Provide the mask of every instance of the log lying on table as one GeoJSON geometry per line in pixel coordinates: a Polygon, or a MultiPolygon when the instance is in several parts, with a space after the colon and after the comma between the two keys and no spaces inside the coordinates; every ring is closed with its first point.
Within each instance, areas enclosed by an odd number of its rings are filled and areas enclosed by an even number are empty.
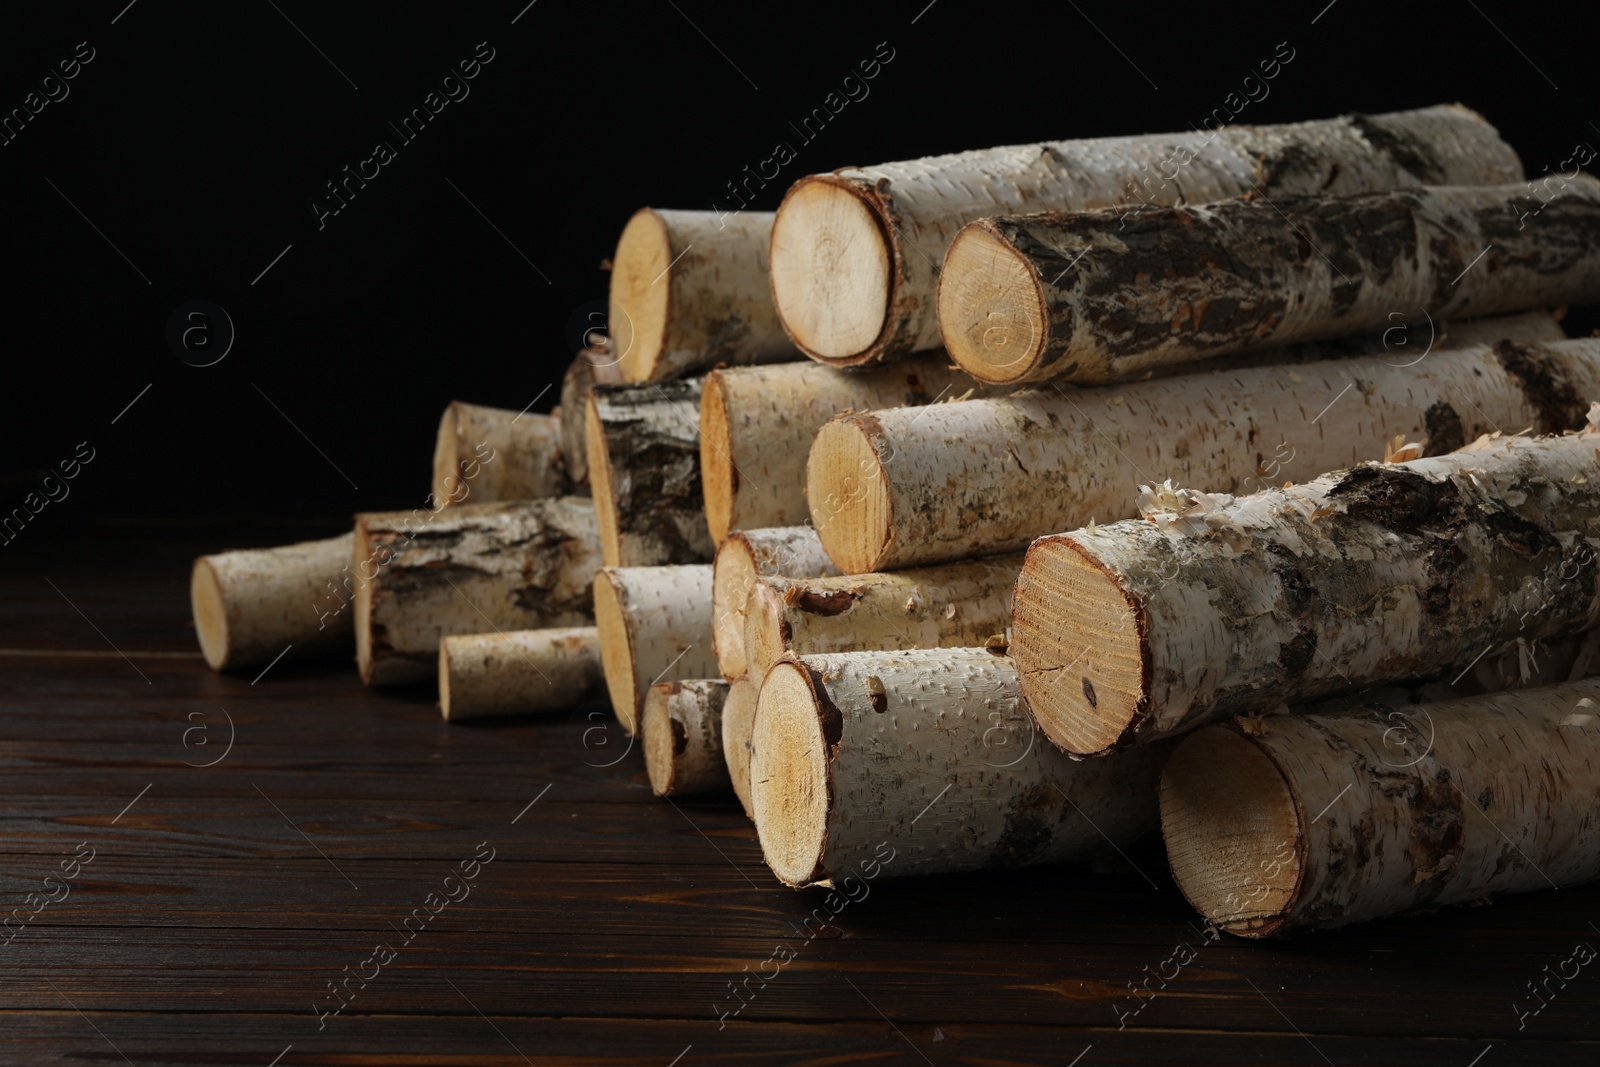
{"type": "Polygon", "coordinates": [[[768,268],[768,249],[773,213],[643,209],[634,214],[624,229],[614,255],[610,291],[609,325],[623,380],[635,383],[675,378],[721,364],[744,365],[802,358],[782,329],[772,302],[768,268]]]}
{"type": "Polygon", "coordinates": [[[750,675],[761,678],[785,654],[806,655],[849,651],[983,646],[994,638],[1001,645],[1010,622],[1013,589],[1024,558],[1020,554],[984,560],[894,572],[819,579],[759,578],[751,600],[745,643],[750,675]]]}
{"type": "Polygon", "coordinates": [[[607,346],[587,348],[579,352],[564,374],[559,404],[560,448],[566,467],[575,487],[588,485],[586,425],[589,406],[589,391],[594,384],[614,384],[620,381],[615,358],[607,346]]]}
{"type": "Polygon", "coordinates": [[[844,373],[809,362],[719,370],[707,375],[701,406],[700,455],[705,521],[719,546],[730,531],[802,524],[807,516],[804,482],[806,455],[819,428],[840,412],[926,404],[965,393],[977,384],[940,354],[862,373],[844,373]]]}
{"type": "Polygon", "coordinates": [[[695,679],[653,685],[645,698],[640,724],[647,773],[653,792],[659,796],[676,796],[729,789],[729,773],[723,752],[721,729],[723,708],[730,686],[724,680],[695,679]]]}
{"type": "Polygon", "coordinates": [[[439,655],[439,693],[442,716],[450,721],[568,710],[601,695],[602,676],[598,631],[590,626],[498,633],[446,636],[441,640],[439,655]]]}
{"type": "Polygon", "coordinates": [[[433,465],[433,497],[440,504],[497,502],[566,495],[573,485],[561,452],[560,422],[556,416],[499,409],[453,401],[445,410],[438,429],[433,465]]]}
{"type": "Polygon", "coordinates": [[[1106,761],[1077,762],[1036,736],[1020,696],[1016,669],[1009,659],[976,647],[805,656],[775,665],[761,687],[752,738],[750,777],[755,820],[766,861],[781,881],[799,887],[852,874],[865,862],[880,861],[883,872],[898,876],[1082,859],[1125,844],[1154,825],[1155,784],[1169,745],[1146,747],[1106,761]]]}
{"type": "Polygon", "coordinates": [[[1130,223],[1117,210],[992,217],[964,227],[949,249],[940,283],[938,307],[944,345],[957,364],[981,381],[1005,384],[1056,379],[1087,384],[1128,380],[1159,366],[1188,365],[1219,354],[1347,334],[1392,324],[1593,301],[1600,295],[1600,181],[1580,174],[1530,220],[1519,221],[1530,198],[1525,186],[1434,187],[1341,197],[1318,196],[1236,200],[1154,209],[1130,223]]]}
{"type": "Polygon", "coordinates": [[[1221,492],[1249,491],[1378,458],[1396,435],[1425,440],[1428,455],[1446,452],[1495,429],[1555,432],[1582,426],[1590,397],[1600,397],[1600,338],[1429,352],[1426,358],[1342,360],[1191,375],[1107,388],[1061,391],[1049,388],[1003,397],[843,416],[822,428],[812,448],[807,475],[813,522],[830,557],[847,574],[885,570],[1023,548],[1042,533],[1135,515],[1139,480],[1157,472],[1183,485],[1221,492]]]}
{"type": "Polygon", "coordinates": [[[191,573],[190,598],[195,631],[207,665],[217,671],[265,664],[292,648],[296,657],[349,648],[352,643],[352,614],[343,609],[352,590],[349,580],[352,534],[267,549],[236,550],[196,558],[191,573]]]}
{"type": "Polygon", "coordinates": [[[730,536],[719,547],[713,565],[713,638],[717,660],[723,677],[731,681],[747,673],[747,658],[744,645],[751,596],[760,576],[803,578],[838,576],[839,572],[827,557],[815,530],[806,525],[741,531],[730,536]]]}
{"type": "Polygon", "coordinates": [[[607,566],[655,566],[710,562],[715,550],[706,528],[699,464],[699,413],[702,379],[633,385],[596,385],[590,391],[586,429],[588,471],[599,524],[601,549],[607,566]]]}
{"type": "Polygon", "coordinates": [[[358,666],[364,683],[383,684],[437,677],[441,638],[448,635],[589,625],[592,617],[591,578],[600,564],[593,504],[586,498],[558,497],[518,502],[456,505],[435,514],[425,510],[357,515],[351,563],[355,574],[355,625],[358,666]]]}
{"type": "Polygon", "coordinates": [[[1236,499],[1155,488],[1143,518],[1041,538],[1031,548],[1017,584],[1011,651],[1023,673],[1022,691],[1046,735],[1070,752],[1087,757],[1240,713],[1307,701],[1362,685],[1454,674],[1478,659],[1525,641],[1545,641],[1588,630],[1600,612],[1596,547],[1600,542],[1600,433],[1589,430],[1557,437],[1482,438],[1457,453],[1393,464],[1367,464],[1292,487],[1236,499]]]}
{"type": "Polygon", "coordinates": [[[1600,740],[1600,681],[1593,680],[1418,706],[1405,713],[1419,735],[1409,755],[1388,744],[1395,729],[1395,710],[1385,706],[1337,714],[1274,717],[1265,732],[1243,730],[1236,724],[1203,728],[1182,741],[1165,770],[1160,785],[1161,820],[1174,877],[1187,898],[1214,926],[1250,938],[1342,925],[1418,909],[1585,881],[1600,876],[1600,827],[1593,818],[1600,796],[1593,753],[1600,740]]]}
{"type": "Polygon", "coordinates": [[[784,326],[806,355],[838,365],[868,364],[940,345],[934,312],[936,282],[949,245],[962,225],[996,214],[1210,201],[1257,192],[1272,199],[1291,194],[1343,195],[1415,186],[1497,184],[1521,180],[1524,172],[1515,153],[1481,116],[1458,105],[1370,116],[1358,115],[1294,124],[1008,146],[810,176],[793,185],[779,209],[772,236],[773,297],[784,326]]]}
{"type": "Polygon", "coordinates": [[[723,754],[732,788],[748,818],[754,818],[750,787],[750,744],[761,680],[745,676],[731,682],[723,705],[721,728],[723,754]]]}
{"type": "Polygon", "coordinates": [[[715,675],[717,668],[712,643],[710,602],[713,567],[708,564],[649,567],[603,567],[593,577],[595,616],[607,689],[618,720],[630,736],[636,733],[645,696],[652,685],[673,681],[704,678],[715,675]]]}

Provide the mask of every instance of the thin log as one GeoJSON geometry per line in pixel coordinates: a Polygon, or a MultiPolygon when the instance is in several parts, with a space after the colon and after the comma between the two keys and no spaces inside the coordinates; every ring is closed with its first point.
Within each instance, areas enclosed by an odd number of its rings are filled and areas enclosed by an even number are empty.
{"type": "Polygon", "coordinates": [[[1253,198],[1154,209],[1129,222],[1118,210],[991,217],[964,227],[947,253],[937,304],[945,346],[958,365],[982,381],[1005,384],[1056,379],[1083,384],[1130,380],[1157,366],[1189,365],[1220,354],[1331,337],[1385,326],[1592,301],[1600,294],[1600,181],[1580,173],[1531,218],[1526,186],[1430,187],[1359,195],[1253,198]]]}
{"type": "Polygon", "coordinates": [[[605,680],[616,717],[630,736],[636,733],[646,693],[653,684],[714,676],[717,668],[712,644],[710,603],[713,567],[706,564],[647,567],[604,567],[593,576],[594,602],[605,680]]]}
{"type": "Polygon", "coordinates": [[[807,525],[743,531],[730,535],[719,547],[713,565],[713,637],[717,660],[723,677],[730,681],[748,673],[744,643],[751,597],[758,579],[764,576],[803,578],[836,576],[840,573],[827,557],[815,530],[807,525]]]}
{"type": "Polygon", "coordinates": [[[761,687],[754,724],[750,774],[754,817],[765,858],[781,882],[798,887],[830,880],[837,891],[852,892],[847,879],[936,873],[1084,859],[1125,845],[1154,825],[1155,785],[1168,745],[1137,750],[1107,761],[1076,762],[1034,734],[1011,660],[979,648],[865,652],[788,658],[774,667],[761,687]]]}
{"type": "Polygon", "coordinates": [[[1480,657],[1506,651],[1521,640],[1545,642],[1585,631],[1600,617],[1600,461],[1600,434],[1592,430],[1556,437],[1483,438],[1456,453],[1392,464],[1368,463],[1300,485],[1236,499],[1156,487],[1142,510],[1148,517],[1041,538],[1032,546],[1017,584],[1011,651],[1023,673],[1023,692],[1046,734],[1073,754],[1094,756],[1219,719],[1385,682],[1457,675],[1480,657]]]}
{"type": "Polygon", "coordinates": [[[1160,477],[1206,491],[1242,493],[1379,458],[1397,435],[1424,445],[1428,455],[1448,451],[1493,430],[1554,432],[1582,427],[1589,397],[1600,397],[1600,338],[1542,344],[1517,343],[1357,360],[1339,360],[1188,375],[1121,386],[1065,391],[1048,388],[1003,397],[841,416],[821,429],[813,445],[807,475],[812,521],[830,558],[847,574],[889,570],[1024,548],[1040,534],[1136,515],[1139,482],[1160,477]]]}
{"type": "Polygon", "coordinates": [[[1212,925],[1237,935],[1259,937],[1341,925],[1442,905],[1481,901],[1500,894],[1570,885],[1600,876],[1600,827],[1591,816],[1600,804],[1600,778],[1593,753],[1600,740],[1600,681],[1593,680],[1399,709],[1382,705],[1336,714],[1275,717],[1265,729],[1234,724],[1204,728],[1185,738],[1167,766],[1160,784],[1161,819],[1171,865],[1179,888],[1212,925]]]}
{"type": "Polygon", "coordinates": [[[487,627],[506,631],[590,625],[592,617],[591,577],[600,563],[593,505],[587,498],[557,497],[518,502],[456,505],[435,514],[423,508],[412,512],[365,513],[357,515],[351,563],[355,578],[355,620],[357,659],[363,682],[385,684],[437,677],[441,637],[481,632],[487,627]]]}
{"type": "Polygon", "coordinates": [[[614,384],[621,381],[615,358],[607,346],[595,346],[579,351],[563,375],[559,406],[560,450],[575,488],[588,485],[586,425],[589,406],[589,391],[594,384],[614,384]]]}
{"type": "Polygon", "coordinates": [[[598,630],[591,626],[447,636],[439,644],[439,691],[441,712],[444,720],[464,720],[569,710],[600,696],[603,692],[598,630]]]}
{"type": "Polygon", "coordinates": [[[607,566],[657,566],[710,562],[715,550],[706,528],[699,462],[699,412],[702,378],[635,385],[595,385],[590,392],[586,431],[588,471],[599,524],[601,549],[607,566]]]}
{"type": "Polygon", "coordinates": [[[1024,558],[1020,554],[984,560],[894,572],[816,579],[794,579],[772,576],[759,578],[750,605],[745,645],[751,676],[762,677],[786,654],[804,655],[869,650],[976,647],[992,642],[1003,646],[1010,621],[1013,589],[1024,558]]]}
{"type": "Polygon", "coordinates": [[[677,378],[722,364],[736,366],[802,358],[782,329],[772,302],[768,268],[768,248],[774,215],[769,212],[707,212],[643,208],[629,219],[616,249],[611,279],[609,325],[623,381],[640,382],[677,378]]]}
{"type": "Polygon", "coordinates": [[[345,585],[352,548],[352,534],[267,549],[236,550],[196,558],[191,573],[190,595],[194,627],[206,663],[215,672],[261,665],[290,650],[297,657],[350,648],[353,642],[352,614],[343,610],[349,595],[345,585]]]}
{"type": "Polygon", "coordinates": [[[797,525],[806,522],[807,508],[804,486],[806,455],[818,430],[830,419],[843,412],[928,404],[967,393],[976,383],[941,354],[861,373],[844,373],[808,361],[764,367],[717,370],[707,375],[701,406],[700,464],[706,521],[718,546],[732,531],[797,525]]]}
{"type": "Polygon", "coordinates": [[[721,729],[723,752],[731,785],[747,817],[753,820],[754,814],[751,798],[750,763],[750,744],[761,680],[744,676],[731,682],[723,705],[721,729]]]}
{"type": "Polygon", "coordinates": [[[774,301],[784,326],[807,356],[840,366],[873,363],[939,347],[935,288],[946,251],[961,227],[980,218],[1011,213],[1208,202],[1256,192],[1272,200],[1299,193],[1337,196],[1425,185],[1503,184],[1524,177],[1516,153],[1481,116],[1456,104],[1403,112],[1270,126],[1231,125],[1221,130],[1043,143],[967,152],[809,176],[791,187],[774,220],[771,263],[774,301]]]}
{"type": "Polygon", "coordinates": [[[561,449],[560,422],[556,416],[499,409],[454,401],[445,409],[438,428],[433,465],[433,500],[442,504],[487,503],[567,495],[573,486],[561,449]]]}
{"type": "Polygon", "coordinates": [[[654,685],[646,696],[641,717],[642,744],[649,782],[657,796],[678,796],[730,789],[729,771],[724,757],[721,731],[723,710],[730,685],[721,679],[695,679],[654,685]]]}

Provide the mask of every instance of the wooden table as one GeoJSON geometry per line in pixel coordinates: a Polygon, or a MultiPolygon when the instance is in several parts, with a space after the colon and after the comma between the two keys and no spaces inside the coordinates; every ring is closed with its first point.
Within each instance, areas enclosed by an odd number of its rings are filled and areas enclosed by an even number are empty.
{"type": "Polygon", "coordinates": [[[201,529],[179,525],[69,533],[30,529],[1,555],[0,793],[3,911],[41,909],[0,951],[0,1063],[113,1064],[742,1064],[1435,1064],[1456,1067],[1600,1062],[1600,964],[1585,969],[1518,1025],[1536,984],[1582,940],[1600,947],[1600,886],[1572,887],[1277,943],[1208,942],[1164,869],[1158,840],[1142,842],[1115,871],[1062,867],[916,880],[880,878],[827,925],[800,926],[826,894],[786,890],[766,872],[753,830],[731,799],[672,804],[651,797],[641,758],[602,711],[474,726],[443,724],[430,690],[367,691],[347,664],[272,667],[264,675],[214,676],[195,652],[187,599],[188,562],[196,552],[320,536],[334,529],[201,529]],[[1197,950],[1185,968],[1170,962],[1181,943],[1197,950]],[[1129,985],[1151,977],[1142,1007],[1129,985]]]}

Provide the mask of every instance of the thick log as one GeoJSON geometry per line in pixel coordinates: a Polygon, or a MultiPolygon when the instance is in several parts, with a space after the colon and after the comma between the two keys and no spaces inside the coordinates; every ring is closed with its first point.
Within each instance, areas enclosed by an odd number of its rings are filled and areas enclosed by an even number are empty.
{"type": "Polygon", "coordinates": [[[747,659],[744,643],[752,594],[760,576],[803,578],[838,576],[839,572],[826,555],[815,530],[807,525],[742,531],[729,536],[719,547],[713,565],[713,638],[717,660],[723,677],[730,681],[747,674],[747,659]]]}
{"type": "Polygon", "coordinates": [[[1003,646],[1010,622],[1013,590],[1024,557],[1015,555],[985,560],[892,572],[817,579],[794,579],[772,576],[759,578],[750,605],[745,645],[751,676],[762,677],[786,654],[804,655],[871,650],[978,647],[993,644],[1003,646]]]}
{"type": "Polygon", "coordinates": [[[589,391],[594,384],[614,384],[621,381],[614,357],[607,346],[587,347],[576,355],[563,376],[559,406],[560,448],[568,472],[576,488],[588,484],[586,425],[589,407],[589,391]]]}
{"type": "Polygon", "coordinates": [[[750,787],[750,744],[761,680],[745,676],[731,682],[723,705],[721,728],[722,746],[731,786],[748,818],[754,818],[750,787]]]}
{"type": "Polygon", "coordinates": [[[729,771],[724,757],[721,732],[723,711],[730,684],[722,680],[698,679],[663,683],[652,687],[646,696],[641,717],[641,737],[648,778],[654,793],[659,796],[678,796],[730,789],[729,771]]]}
{"type": "Polygon", "coordinates": [[[864,863],[895,876],[1046,863],[1086,858],[1121,847],[1153,826],[1156,816],[1155,785],[1168,745],[1140,749],[1106,761],[1076,762],[1034,734],[1011,660],[979,648],[871,651],[792,658],[775,665],[761,687],[754,724],[750,774],[754,817],[766,861],[781,881],[799,887],[833,879],[836,890],[851,891],[843,876],[860,876],[864,863]]]}
{"type": "Polygon", "coordinates": [[[1300,485],[1237,499],[1156,488],[1143,509],[1148,517],[1041,538],[1032,546],[1017,584],[1011,651],[1023,673],[1023,692],[1047,736],[1078,756],[1098,755],[1218,719],[1384,682],[1452,675],[1521,641],[1548,641],[1585,631],[1600,617],[1596,547],[1600,542],[1600,433],[1587,430],[1558,437],[1483,438],[1449,455],[1392,464],[1369,463],[1300,485]]]}
{"type": "Polygon", "coordinates": [[[350,648],[353,642],[352,614],[343,610],[350,591],[347,582],[353,535],[345,534],[323,540],[302,542],[271,549],[236,550],[196,558],[191,572],[190,595],[195,632],[207,665],[217,672],[263,664],[292,649],[296,657],[350,648]]]}
{"type": "Polygon", "coordinates": [[[731,531],[796,525],[806,522],[807,508],[804,487],[806,455],[817,432],[828,420],[843,412],[928,404],[965,393],[977,384],[940,354],[862,373],[843,373],[808,361],[767,367],[719,369],[707,375],[701,406],[700,460],[706,523],[719,546],[731,531]]]}
{"type": "Polygon", "coordinates": [[[1425,185],[1503,184],[1524,177],[1517,155],[1482,117],[1458,105],[1370,116],[1358,115],[1303,123],[1009,146],[809,176],[791,188],[777,213],[772,240],[773,295],[783,325],[807,356],[838,365],[861,365],[938,347],[935,286],[947,249],[961,227],[980,218],[1011,213],[1208,202],[1255,192],[1272,199],[1295,194],[1345,195],[1425,185]]]}
{"type": "Polygon", "coordinates": [[[1064,391],[1048,388],[1004,397],[842,416],[819,431],[806,473],[812,521],[830,558],[846,573],[889,570],[1024,548],[1040,534],[1129,517],[1137,512],[1138,482],[1163,478],[1206,491],[1242,493],[1379,458],[1398,434],[1436,455],[1496,430],[1557,432],[1582,426],[1590,397],[1600,397],[1600,340],[1591,338],[1544,344],[1515,343],[1396,357],[1331,361],[1190,375],[1112,387],[1064,391]]]}
{"type": "Polygon", "coordinates": [[[598,631],[593,626],[446,636],[441,640],[439,655],[439,691],[441,712],[444,720],[463,720],[568,710],[602,695],[602,679],[598,631]]]}
{"type": "Polygon", "coordinates": [[[768,248],[774,214],[751,211],[728,213],[643,208],[628,221],[617,246],[611,278],[609,326],[623,381],[640,382],[677,378],[721,364],[744,365],[802,358],[782,329],[772,302],[768,268],[768,248]]]}
{"type": "Polygon", "coordinates": [[[355,621],[357,660],[364,683],[383,684],[437,677],[441,638],[449,635],[590,625],[592,616],[591,578],[600,565],[594,509],[588,498],[556,497],[521,502],[456,505],[435,514],[426,510],[359,514],[356,519],[351,565],[355,578],[355,621]]]}
{"type": "Polygon", "coordinates": [[[629,735],[636,734],[646,692],[657,683],[713,677],[717,668],[711,639],[711,602],[712,566],[706,564],[650,567],[603,567],[593,577],[595,616],[600,638],[602,663],[608,692],[617,718],[629,735]]]}
{"type": "Polygon", "coordinates": [[[1161,820],[1174,877],[1187,898],[1216,928],[1252,938],[1336,926],[1448,904],[1483,901],[1496,895],[1570,885],[1600,876],[1600,829],[1592,815],[1600,805],[1600,778],[1594,753],[1600,740],[1600,682],[1592,680],[1398,709],[1385,705],[1337,714],[1273,717],[1266,727],[1210,726],[1182,740],[1160,783],[1161,820]]]}
{"type": "Polygon", "coordinates": [[[454,401],[445,409],[438,428],[433,465],[432,497],[440,504],[487,503],[567,495],[573,484],[561,451],[560,420],[554,415],[523,413],[454,401]]]}
{"type": "Polygon", "coordinates": [[[1118,210],[992,217],[964,227],[949,250],[940,284],[938,311],[946,349],[959,365],[981,381],[1005,384],[1056,379],[1081,383],[1125,381],[1161,366],[1186,366],[1220,354],[1348,334],[1400,322],[1487,315],[1569,303],[1591,303],[1600,295],[1600,181],[1581,173],[1529,221],[1525,186],[1434,187],[1341,197],[1250,198],[1155,209],[1130,222],[1118,210]]]}
{"type": "Polygon", "coordinates": [[[591,388],[586,427],[588,471],[599,524],[601,549],[607,566],[657,566],[710,562],[715,550],[706,528],[699,462],[699,413],[702,379],[632,385],[597,385],[591,388]]]}

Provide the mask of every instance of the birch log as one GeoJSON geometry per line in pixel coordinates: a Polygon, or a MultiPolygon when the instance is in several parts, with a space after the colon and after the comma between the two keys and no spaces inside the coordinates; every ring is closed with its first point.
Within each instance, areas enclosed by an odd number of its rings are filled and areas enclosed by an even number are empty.
{"type": "Polygon", "coordinates": [[[939,346],[934,292],[947,249],[961,227],[980,218],[1013,213],[1208,202],[1258,191],[1272,200],[1291,194],[1344,195],[1418,186],[1500,184],[1524,177],[1517,155],[1481,116],[1456,104],[1373,116],[1355,115],[1295,124],[1033,144],[959,153],[806,177],[791,187],[774,220],[771,260],[774,299],[783,325],[807,356],[841,366],[872,363],[939,346]]]}
{"type": "Polygon", "coordinates": [[[568,710],[602,695],[602,680],[598,632],[593,626],[446,636],[441,640],[439,655],[439,690],[441,710],[444,720],[463,720],[568,710]]]}
{"type": "Polygon", "coordinates": [[[614,357],[607,346],[592,346],[579,352],[564,374],[559,404],[560,448],[568,472],[575,486],[587,485],[589,480],[587,458],[586,424],[589,407],[589,392],[594,384],[614,384],[621,381],[614,357]]]}
{"type": "Polygon", "coordinates": [[[724,758],[721,733],[722,714],[730,684],[722,680],[697,679],[656,684],[646,695],[641,718],[641,730],[647,773],[653,792],[659,796],[677,796],[726,790],[730,787],[729,772],[724,758]]]}
{"type": "Polygon", "coordinates": [[[710,562],[715,550],[706,528],[699,462],[699,412],[702,380],[693,379],[637,385],[596,386],[591,389],[586,428],[588,470],[599,526],[601,550],[607,566],[655,566],[710,562]]]}
{"type": "Polygon", "coordinates": [[[1023,673],[1023,692],[1046,734],[1073,754],[1091,756],[1223,718],[1373,684],[1456,673],[1523,640],[1548,641],[1593,627],[1600,605],[1595,547],[1600,541],[1600,433],[1587,430],[1558,437],[1482,438],[1458,452],[1396,464],[1366,464],[1300,485],[1236,499],[1156,487],[1142,518],[1036,540],[1017,583],[1011,651],[1023,673]]]}
{"type": "Polygon", "coordinates": [[[1057,379],[1085,384],[1127,380],[1158,366],[1187,365],[1220,354],[1362,331],[1391,323],[1500,313],[1547,305],[1592,303],[1600,294],[1600,181],[1581,174],[1531,218],[1524,186],[1434,187],[1342,197],[1315,196],[1233,200],[1152,210],[1130,223],[1117,210],[991,217],[964,227],[949,249],[941,278],[938,309],[945,346],[956,363],[981,381],[1004,384],[1057,379]]]}
{"type": "Polygon", "coordinates": [[[664,210],[643,208],[628,221],[616,249],[611,281],[609,324],[624,381],[641,382],[675,378],[721,364],[743,365],[801,358],[782,329],[772,302],[768,268],[768,249],[773,213],[664,210]]]}
{"type": "Polygon", "coordinates": [[[439,425],[434,456],[432,489],[434,500],[442,504],[499,502],[565,495],[571,491],[572,482],[562,455],[560,423],[556,416],[499,409],[453,401],[445,410],[439,425]]]}
{"type": "Polygon", "coordinates": [[[832,577],[840,573],[827,557],[815,530],[807,525],[743,531],[729,536],[719,547],[713,565],[713,639],[718,664],[724,678],[731,681],[748,673],[744,642],[751,598],[759,577],[776,576],[795,578],[832,577]]]}
{"type": "Polygon", "coordinates": [[[1418,706],[1407,714],[1417,733],[1406,751],[1395,747],[1394,709],[1383,706],[1337,714],[1273,718],[1266,732],[1241,730],[1237,724],[1204,728],[1182,741],[1161,778],[1161,818],[1174,877],[1187,898],[1218,928],[1252,938],[1342,925],[1425,908],[1586,881],[1600,876],[1600,779],[1595,753],[1600,740],[1600,683],[1594,680],[1418,706]]]}
{"type": "Polygon", "coordinates": [[[751,676],[762,677],[785,654],[806,655],[854,651],[983,646],[998,635],[1000,644],[1010,623],[1013,589],[1023,561],[1021,554],[986,560],[884,573],[820,579],[759,578],[751,603],[745,645],[751,676]]]}
{"type": "Polygon", "coordinates": [[[605,567],[594,575],[594,602],[605,680],[616,717],[630,736],[636,733],[646,693],[653,684],[714,676],[717,668],[712,647],[710,599],[713,568],[708,564],[647,567],[605,567]]]}
{"type": "Polygon", "coordinates": [[[786,659],[773,668],[760,689],[751,747],[751,787],[755,821],[766,861],[780,880],[795,887],[827,882],[848,892],[842,880],[876,859],[884,873],[900,876],[1083,859],[1126,844],[1156,824],[1156,779],[1170,746],[1153,746],[1103,761],[1076,762],[1034,734],[1011,660],[979,648],[867,651],[786,659]]]}
{"type": "Polygon", "coordinates": [[[441,637],[484,632],[486,627],[507,631],[589,625],[592,611],[591,577],[600,564],[593,506],[586,498],[557,497],[519,502],[457,505],[435,514],[421,508],[411,512],[366,513],[356,516],[352,560],[356,578],[355,617],[357,660],[363,682],[385,684],[437,677],[441,637]]]}
{"type": "Polygon", "coordinates": [[[750,790],[750,743],[760,685],[760,679],[753,679],[747,675],[731,682],[723,707],[721,729],[723,751],[731,786],[748,818],[755,819],[750,790]]]}
{"type": "Polygon", "coordinates": [[[352,590],[349,581],[352,534],[267,549],[238,550],[198,557],[192,567],[190,593],[194,628],[206,663],[215,672],[264,664],[293,648],[296,657],[349,648],[352,643],[352,615],[344,610],[352,590]]]}
{"type": "Polygon", "coordinates": [[[712,536],[719,546],[731,531],[796,525],[806,522],[807,508],[804,487],[806,455],[817,432],[829,419],[842,412],[927,404],[966,393],[975,383],[940,354],[899,365],[849,374],[808,362],[712,371],[706,378],[701,407],[700,459],[705,514],[712,536]]]}
{"type": "Polygon", "coordinates": [[[1043,533],[1132,516],[1137,512],[1138,480],[1159,476],[1207,491],[1246,492],[1384,457],[1384,445],[1398,435],[1425,442],[1427,454],[1444,453],[1495,429],[1553,432],[1581,427],[1590,397],[1600,397],[1600,338],[1541,344],[1513,343],[1415,355],[1246,369],[1065,392],[1049,388],[1004,397],[842,416],[822,428],[813,444],[807,476],[812,521],[830,558],[846,573],[888,570],[1023,548],[1043,533]]]}

